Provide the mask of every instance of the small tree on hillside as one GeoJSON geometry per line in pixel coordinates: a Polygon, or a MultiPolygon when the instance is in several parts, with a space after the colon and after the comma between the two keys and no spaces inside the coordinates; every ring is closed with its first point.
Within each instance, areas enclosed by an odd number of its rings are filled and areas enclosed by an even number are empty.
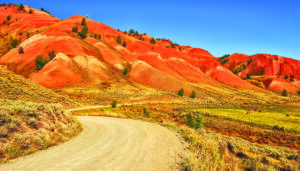
{"type": "Polygon", "coordinates": [[[30,33],[28,31],[26,34],[26,38],[29,39],[30,37],[30,33]]]}
{"type": "Polygon", "coordinates": [[[11,21],[11,16],[9,14],[7,17],[8,22],[10,19],[11,21]]]}
{"type": "Polygon", "coordinates": [[[183,96],[184,94],[184,89],[182,87],[178,92],[178,96],[183,96]]]}
{"type": "Polygon", "coordinates": [[[31,8],[29,11],[29,14],[33,14],[33,12],[31,8]]]}
{"type": "Polygon", "coordinates": [[[144,115],[148,118],[152,117],[151,116],[150,113],[147,109],[147,108],[144,107],[143,110],[144,115]]]}
{"type": "Polygon", "coordinates": [[[171,46],[173,48],[175,48],[175,44],[172,43],[171,46]]]}
{"type": "Polygon", "coordinates": [[[138,36],[139,35],[138,31],[135,31],[134,34],[134,36],[138,36]]]}
{"type": "Polygon", "coordinates": [[[11,46],[12,48],[16,48],[19,43],[20,42],[16,39],[15,39],[11,41],[11,46]]]}
{"type": "Polygon", "coordinates": [[[78,32],[78,28],[79,27],[75,26],[72,28],[72,32],[77,33],[78,32]]]}
{"type": "Polygon", "coordinates": [[[187,117],[186,120],[186,125],[192,128],[194,128],[196,124],[195,119],[194,119],[192,114],[190,113],[188,113],[186,117],[187,117]]]}
{"type": "Polygon", "coordinates": [[[81,31],[82,32],[78,32],[78,35],[83,39],[85,39],[87,36],[88,31],[88,27],[86,26],[84,26],[81,31]]]}
{"type": "Polygon", "coordinates": [[[293,82],[294,80],[294,75],[291,75],[290,78],[290,82],[293,82]]]}
{"type": "Polygon", "coordinates": [[[117,43],[120,44],[122,43],[122,39],[120,35],[119,34],[116,40],[117,43]]]}
{"type": "Polygon", "coordinates": [[[290,76],[286,75],[285,74],[284,79],[288,79],[289,77],[290,76]]]}
{"type": "Polygon", "coordinates": [[[287,96],[288,94],[286,89],[283,90],[281,95],[283,96],[287,96]]]}
{"type": "Polygon", "coordinates": [[[24,9],[24,5],[22,4],[20,4],[18,8],[19,11],[26,11],[24,9]]]}
{"type": "Polygon", "coordinates": [[[150,41],[151,44],[156,44],[156,40],[153,38],[151,38],[150,41]]]}
{"type": "Polygon", "coordinates": [[[24,51],[23,47],[19,47],[18,52],[20,53],[18,54],[23,54],[24,52],[24,51]]]}
{"type": "Polygon", "coordinates": [[[86,21],[84,17],[81,22],[81,25],[85,26],[86,25],[86,21]]]}
{"type": "Polygon", "coordinates": [[[246,79],[251,79],[251,76],[248,72],[246,75],[246,79]]]}
{"type": "Polygon", "coordinates": [[[101,39],[101,35],[99,33],[98,38],[99,39],[101,39]]]}
{"type": "Polygon", "coordinates": [[[122,46],[125,47],[127,46],[127,42],[125,41],[123,41],[122,46]]]}
{"type": "Polygon", "coordinates": [[[126,76],[128,73],[128,69],[126,67],[123,72],[123,76],[124,74],[126,76]]]}
{"type": "Polygon", "coordinates": [[[56,55],[54,50],[53,50],[49,52],[48,55],[50,60],[53,60],[54,59],[56,55]]]}
{"type": "Polygon", "coordinates": [[[20,31],[19,36],[22,36],[24,34],[21,32],[20,31]]]}
{"type": "Polygon", "coordinates": [[[117,101],[115,99],[111,104],[112,109],[113,108],[116,108],[117,106],[117,101]]]}
{"type": "Polygon", "coordinates": [[[195,98],[196,96],[196,94],[194,90],[193,90],[190,96],[191,98],[195,98]]]}
{"type": "Polygon", "coordinates": [[[134,29],[130,29],[129,31],[129,35],[134,34],[135,30],[134,32],[134,29]]]}
{"type": "Polygon", "coordinates": [[[42,58],[44,57],[40,55],[38,56],[37,57],[35,61],[36,66],[36,70],[39,71],[49,62],[49,60],[42,58]]]}
{"type": "Polygon", "coordinates": [[[196,118],[195,121],[195,129],[198,129],[203,128],[204,124],[203,117],[200,113],[196,118]]]}
{"type": "Polygon", "coordinates": [[[298,92],[298,95],[300,95],[300,89],[298,92]]]}

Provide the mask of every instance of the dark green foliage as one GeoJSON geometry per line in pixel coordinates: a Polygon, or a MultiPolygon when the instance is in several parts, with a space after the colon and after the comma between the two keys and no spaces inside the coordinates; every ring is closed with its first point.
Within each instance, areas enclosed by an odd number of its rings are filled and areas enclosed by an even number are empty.
{"type": "Polygon", "coordinates": [[[248,72],[246,75],[246,79],[251,79],[251,76],[248,72]]]}
{"type": "Polygon", "coordinates": [[[186,117],[187,117],[186,124],[188,126],[192,128],[194,128],[196,124],[196,123],[195,119],[194,119],[192,114],[190,113],[188,113],[186,117]]]}
{"type": "Polygon", "coordinates": [[[175,44],[172,43],[171,46],[173,48],[175,48],[175,44]]]}
{"type": "Polygon", "coordinates": [[[226,59],[219,62],[223,65],[225,65],[229,60],[229,59],[226,59]]]}
{"type": "Polygon", "coordinates": [[[127,31],[124,31],[124,34],[127,34],[127,31]]]}
{"type": "Polygon", "coordinates": [[[81,22],[81,25],[85,26],[86,24],[85,18],[83,18],[81,22]]]}
{"type": "Polygon", "coordinates": [[[300,89],[298,92],[298,95],[300,95],[300,89]]]}
{"type": "Polygon", "coordinates": [[[153,38],[151,38],[150,43],[152,44],[156,44],[156,40],[153,38]]]}
{"type": "Polygon", "coordinates": [[[33,14],[33,12],[31,8],[29,11],[29,14],[33,14]]]}
{"type": "Polygon", "coordinates": [[[48,11],[43,8],[41,8],[41,11],[45,12],[51,15],[49,11],[48,11]]]}
{"type": "Polygon", "coordinates": [[[123,72],[123,76],[124,74],[126,76],[128,73],[128,69],[126,67],[123,72]]]}
{"type": "Polygon", "coordinates": [[[26,38],[29,39],[30,37],[30,33],[28,31],[26,34],[26,38]]]}
{"type": "Polygon", "coordinates": [[[142,41],[145,41],[145,38],[142,38],[142,41]]]}
{"type": "Polygon", "coordinates": [[[182,87],[178,92],[178,96],[183,96],[184,94],[184,89],[182,87]]]}
{"type": "Polygon", "coordinates": [[[143,36],[141,34],[139,37],[139,40],[142,40],[143,38],[143,36]]]}
{"type": "Polygon", "coordinates": [[[247,65],[249,65],[253,62],[253,58],[251,58],[248,62],[247,60],[247,65]]]}
{"type": "Polygon", "coordinates": [[[8,36],[8,33],[4,34],[7,36],[8,36]]]}
{"type": "Polygon", "coordinates": [[[23,47],[19,47],[18,52],[20,53],[18,54],[23,54],[24,52],[24,51],[23,47]]]}
{"type": "Polygon", "coordinates": [[[48,53],[49,57],[50,60],[54,59],[56,55],[54,50],[53,50],[48,53]]]}
{"type": "Polygon", "coordinates": [[[19,43],[20,42],[16,39],[15,39],[10,42],[12,43],[10,43],[12,48],[16,48],[19,43]]]}
{"type": "Polygon", "coordinates": [[[283,96],[287,96],[288,94],[286,89],[284,89],[281,94],[283,96]]]}
{"type": "Polygon", "coordinates": [[[7,24],[6,23],[6,21],[3,21],[3,25],[7,24]]]}
{"type": "Polygon", "coordinates": [[[94,34],[94,38],[98,39],[97,38],[97,34],[94,34]]]}
{"type": "Polygon", "coordinates": [[[144,115],[148,118],[151,118],[150,112],[144,107],[143,110],[144,115]]]}
{"type": "Polygon", "coordinates": [[[125,41],[123,41],[122,46],[125,47],[127,46],[127,42],[125,41]]]}
{"type": "Polygon", "coordinates": [[[129,31],[129,35],[134,34],[135,33],[134,29],[130,29],[129,31]]]}
{"type": "Polygon", "coordinates": [[[83,39],[85,39],[87,36],[88,31],[88,27],[86,26],[84,26],[81,31],[81,32],[76,33],[83,39]]]}
{"type": "Polygon", "coordinates": [[[19,45],[22,41],[22,40],[20,37],[19,41],[19,45]]]}
{"type": "Polygon", "coordinates": [[[78,32],[78,28],[79,27],[75,26],[72,28],[72,32],[77,33],[78,32]]]}
{"type": "Polygon", "coordinates": [[[117,101],[115,99],[111,104],[112,109],[113,108],[116,108],[117,106],[117,101]]]}
{"type": "Polygon", "coordinates": [[[45,11],[45,9],[43,8],[41,8],[41,11],[45,11]]]}
{"type": "Polygon", "coordinates": [[[21,32],[20,31],[19,36],[22,36],[24,34],[21,32]]]}
{"type": "Polygon", "coordinates": [[[194,90],[193,90],[190,96],[192,98],[196,98],[196,94],[194,90]]]}
{"type": "Polygon", "coordinates": [[[7,17],[8,22],[10,19],[11,21],[11,16],[9,14],[7,17]]]}
{"type": "Polygon", "coordinates": [[[183,50],[181,49],[183,48],[179,47],[179,51],[183,50]]]}
{"type": "Polygon", "coordinates": [[[138,31],[135,31],[134,34],[134,36],[138,36],[139,35],[138,31]]]}
{"type": "Polygon", "coordinates": [[[285,74],[284,79],[288,79],[289,77],[290,76],[286,75],[285,74]]]}
{"type": "Polygon", "coordinates": [[[99,39],[101,39],[101,35],[99,33],[98,38],[99,39]]]}
{"type": "Polygon", "coordinates": [[[48,59],[44,59],[43,56],[39,55],[39,57],[38,55],[35,61],[36,67],[36,71],[40,71],[49,61],[48,59]]]}
{"type": "Polygon", "coordinates": [[[195,129],[198,129],[203,128],[204,124],[203,117],[200,113],[196,118],[195,121],[196,119],[195,125],[195,129]]]}
{"type": "Polygon", "coordinates": [[[220,59],[219,57],[218,61],[221,61],[226,58],[230,56],[230,54],[227,54],[223,55],[220,59]]]}
{"type": "Polygon", "coordinates": [[[294,80],[294,75],[291,75],[290,77],[290,81],[293,82],[294,80]]]}
{"type": "Polygon", "coordinates": [[[26,11],[24,9],[24,5],[22,4],[20,4],[18,8],[19,11],[26,11]]]}
{"type": "Polygon", "coordinates": [[[116,40],[117,43],[120,44],[122,43],[122,39],[120,35],[119,34],[116,40]]]}

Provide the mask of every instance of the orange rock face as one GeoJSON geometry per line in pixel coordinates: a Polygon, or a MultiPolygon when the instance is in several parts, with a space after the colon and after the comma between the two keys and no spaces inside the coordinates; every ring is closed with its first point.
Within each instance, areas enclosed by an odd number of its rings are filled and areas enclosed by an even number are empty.
{"type": "Polygon", "coordinates": [[[288,59],[277,56],[257,55],[253,57],[240,54],[235,54],[231,56],[229,62],[224,66],[212,55],[208,51],[198,48],[193,48],[189,46],[181,46],[165,39],[156,40],[155,44],[150,44],[151,35],[141,34],[137,36],[126,34],[124,32],[118,31],[104,24],[85,18],[88,29],[87,37],[83,40],[76,32],[72,32],[72,28],[77,27],[79,33],[82,29],[81,21],[85,17],[77,15],[64,20],[60,20],[46,13],[33,9],[33,14],[28,13],[30,7],[25,7],[26,12],[20,11],[15,6],[9,7],[0,7],[0,29],[1,33],[8,32],[7,38],[21,39],[22,42],[17,47],[12,49],[3,55],[0,59],[0,65],[6,65],[8,69],[25,76],[46,87],[53,88],[59,88],[86,84],[100,80],[112,80],[121,78],[128,79],[147,86],[159,89],[173,91],[177,91],[181,88],[184,88],[186,92],[191,93],[192,89],[189,83],[222,87],[224,84],[238,88],[253,89],[257,90],[258,88],[248,82],[243,80],[237,75],[233,74],[230,70],[241,63],[255,58],[245,71],[241,72],[240,76],[249,72],[253,74],[259,72],[263,68],[265,73],[274,75],[279,72],[283,75],[286,74],[294,74],[295,78],[299,79],[299,63],[296,64],[292,59],[288,59]],[[38,55],[42,55],[46,59],[48,59],[48,52],[55,50],[56,57],[44,66],[44,68],[37,72],[35,61],[38,55]],[[7,15],[11,16],[10,25],[4,25],[7,15]],[[130,71],[126,77],[121,72],[126,68],[130,71]],[[121,44],[116,42],[118,35],[122,39],[121,44]],[[24,48],[24,53],[19,53],[18,47],[24,48]],[[30,39],[26,38],[25,32],[30,32],[30,39]],[[23,31],[23,35],[18,34],[23,31]]]}

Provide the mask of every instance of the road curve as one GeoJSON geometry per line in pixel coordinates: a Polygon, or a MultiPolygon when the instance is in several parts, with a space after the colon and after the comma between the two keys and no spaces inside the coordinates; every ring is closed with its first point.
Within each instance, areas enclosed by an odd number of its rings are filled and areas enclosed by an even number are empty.
{"type": "Polygon", "coordinates": [[[24,171],[45,170],[78,170],[82,171],[87,170],[162,170],[178,170],[178,164],[181,160],[179,156],[183,153],[183,147],[179,138],[175,132],[156,124],[136,120],[101,117],[84,116],[77,118],[82,122],[84,129],[80,135],[70,141],[43,151],[24,157],[19,158],[6,164],[0,166],[0,170],[20,170],[24,171]]]}

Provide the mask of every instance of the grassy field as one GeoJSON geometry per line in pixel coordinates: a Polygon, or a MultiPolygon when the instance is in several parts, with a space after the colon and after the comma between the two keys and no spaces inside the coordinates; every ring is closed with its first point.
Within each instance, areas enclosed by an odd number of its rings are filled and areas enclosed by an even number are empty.
{"type": "Polygon", "coordinates": [[[199,112],[204,115],[210,115],[219,117],[223,118],[232,119],[237,121],[241,121],[246,123],[258,125],[259,126],[272,128],[276,129],[280,129],[284,128],[286,130],[300,133],[300,109],[277,109],[279,110],[274,109],[258,111],[251,111],[240,109],[195,109],[191,111],[194,111],[199,112]]]}

